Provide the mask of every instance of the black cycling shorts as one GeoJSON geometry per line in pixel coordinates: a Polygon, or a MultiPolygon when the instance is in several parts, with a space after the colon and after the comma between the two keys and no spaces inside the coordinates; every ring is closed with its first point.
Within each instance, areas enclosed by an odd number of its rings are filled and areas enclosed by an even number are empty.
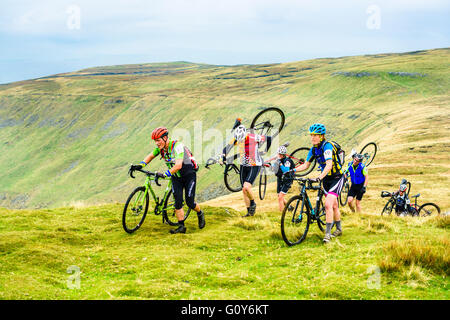
{"type": "Polygon", "coordinates": [[[353,182],[348,193],[348,197],[356,197],[357,200],[362,200],[362,198],[364,194],[364,192],[362,192],[362,189],[364,185],[364,183],[358,184],[353,184],[353,182]]]}
{"type": "Polygon", "coordinates": [[[331,194],[336,196],[337,197],[339,196],[345,183],[345,176],[343,175],[337,175],[333,176],[326,176],[323,180],[322,184],[326,195],[331,194]]]}
{"type": "Polygon", "coordinates": [[[180,210],[183,205],[183,188],[184,190],[186,203],[189,208],[194,209],[196,206],[195,200],[196,178],[196,172],[192,171],[191,173],[178,177],[172,176],[172,191],[174,196],[175,202],[175,209],[180,210]]]}
{"type": "Polygon", "coordinates": [[[281,192],[281,193],[286,194],[290,188],[292,184],[292,180],[288,179],[282,179],[281,177],[277,177],[277,194],[281,192]]]}
{"type": "Polygon", "coordinates": [[[247,182],[253,185],[253,184],[259,173],[261,168],[261,166],[243,166],[241,165],[240,169],[240,173],[241,183],[243,186],[244,182],[247,182]]]}

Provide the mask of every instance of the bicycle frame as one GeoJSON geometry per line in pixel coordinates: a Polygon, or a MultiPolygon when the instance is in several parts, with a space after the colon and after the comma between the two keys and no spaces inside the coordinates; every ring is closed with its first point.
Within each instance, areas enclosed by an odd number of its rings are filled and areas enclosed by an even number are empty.
{"type": "MultiPolygon", "coordinates": [[[[323,191],[321,187],[307,187],[307,183],[305,182],[306,183],[302,184],[302,188],[300,194],[307,200],[306,202],[310,211],[311,215],[311,217],[313,221],[318,219],[318,208],[320,208],[320,202],[323,196],[323,191]],[[318,190],[318,193],[316,199],[316,204],[314,208],[312,206],[311,202],[307,193],[306,190],[318,190]]],[[[302,207],[300,212],[303,212],[303,206],[305,202],[302,202],[302,207]]]]}
{"type": "Polygon", "coordinates": [[[172,180],[170,179],[165,191],[163,199],[160,202],[159,200],[152,188],[151,183],[152,181],[156,181],[154,177],[147,176],[144,184],[145,190],[145,192],[140,194],[139,195],[136,199],[134,203],[135,207],[138,204],[143,205],[144,202],[146,197],[150,190],[151,197],[152,196],[155,203],[155,214],[158,213],[162,212],[163,207],[168,195],[170,190],[172,186],[172,180]]]}

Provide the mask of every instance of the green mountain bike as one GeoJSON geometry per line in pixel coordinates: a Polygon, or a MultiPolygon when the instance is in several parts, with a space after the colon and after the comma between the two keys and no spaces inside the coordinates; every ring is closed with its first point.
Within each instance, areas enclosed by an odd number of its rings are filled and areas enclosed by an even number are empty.
{"type": "MultiPolygon", "coordinates": [[[[162,222],[174,226],[178,225],[178,220],[175,214],[175,202],[172,191],[172,180],[170,179],[164,193],[162,198],[157,197],[152,187],[152,181],[158,186],[161,186],[156,175],[156,172],[148,172],[150,171],[140,170],[135,170],[146,174],[146,179],[144,185],[139,187],[132,191],[127,200],[124,207],[122,219],[122,224],[125,231],[131,234],[141,227],[146,217],[150,204],[149,194],[153,197],[154,206],[153,211],[155,215],[162,215],[162,222]]],[[[191,209],[185,209],[185,215],[183,221],[186,220],[190,213],[191,209]]],[[[133,171],[129,171],[130,178],[134,178],[133,171]]]]}

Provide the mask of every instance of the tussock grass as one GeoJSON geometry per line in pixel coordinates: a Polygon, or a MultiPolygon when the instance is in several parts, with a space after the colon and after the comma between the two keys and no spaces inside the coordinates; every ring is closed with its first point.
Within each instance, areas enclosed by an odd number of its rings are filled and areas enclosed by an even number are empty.
{"type": "Polygon", "coordinates": [[[367,228],[366,226],[365,232],[370,233],[376,233],[374,234],[388,232],[392,230],[392,229],[389,223],[383,220],[378,219],[380,218],[371,217],[368,221],[367,228]]]}
{"type": "Polygon", "coordinates": [[[450,227],[450,215],[439,215],[441,216],[431,217],[427,221],[427,223],[435,226],[439,228],[445,229],[449,229],[450,227]]]}
{"type": "Polygon", "coordinates": [[[393,241],[390,242],[384,247],[385,257],[379,261],[381,270],[386,272],[399,271],[406,266],[417,265],[439,274],[444,274],[448,276],[450,273],[450,240],[447,238],[440,238],[442,239],[428,240],[415,240],[393,241]]]}

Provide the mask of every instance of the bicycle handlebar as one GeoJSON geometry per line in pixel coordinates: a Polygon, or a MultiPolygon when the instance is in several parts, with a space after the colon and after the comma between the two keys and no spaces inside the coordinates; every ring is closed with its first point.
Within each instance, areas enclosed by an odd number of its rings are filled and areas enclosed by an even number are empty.
{"type": "Polygon", "coordinates": [[[316,190],[322,189],[322,180],[317,181],[316,179],[306,178],[298,177],[294,177],[293,180],[295,180],[300,184],[308,184],[307,188],[309,189],[316,190]],[[313,183],[318,183],[318,186],[312,186],[313,183]]]}
{"type": "Polygon", "coordinates": [[[136,177],[133,174],[134,171],[138,171],[143,173],[150,177],[151,176],[155,176],[155,180],[156,185],[161,186],[161,185],[158,181],[159,177],[156,174],[156,172],[152,172],[140,169],[132,170],[130,168],[129,173],[130,177],[134,179],[136,177]]]}

